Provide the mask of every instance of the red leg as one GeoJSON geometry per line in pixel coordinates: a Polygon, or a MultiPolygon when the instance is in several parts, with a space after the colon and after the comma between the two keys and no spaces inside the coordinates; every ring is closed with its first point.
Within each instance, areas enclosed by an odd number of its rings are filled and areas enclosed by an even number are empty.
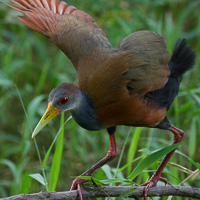
{"type": "MultiPolygon", "coordinates": [[[[144,191],[144,200],[147,200],[147,194],[150,188],[156,185],[159,179],[163,180],[161,179],[166,180],[163,182],[167,182],[165,181],[167,180],[161,177],[162,172],[167,164],[174,153],[176,149],[171,152],[167,154],[161,163],[157,170],[153,175],[148,182],[141,185],[142,186],[146,186],[145,190],[144,191]]],[[[181,130],[177,128],[172,125],[170,129],[170,130],[174,135],[173,144],[175,144],[181,142],[184,136],[184,132],[181,130]]]]}
{"type": "MultiPolygon", "coordinates": [[[[114,135],[116,128],[114,127],[110,128],[107,129],[107,130],[109,134],[109,142],[110,140],[109,149],[107,155],[101,160],[93,166],[88,170],[79,176],[90,176],[92,174],[104,165],[110,161],[115,157],[117,156],[117,151],[115,139],[115,135],[114,135]]],[[[76,178],[73,182],[70,190],[76,190],[77,188],[79,195],[80,199],[82,199],[81,191],[81,187],[80,186],[85,182],[87,182],[87,180],[76,178]]]]}

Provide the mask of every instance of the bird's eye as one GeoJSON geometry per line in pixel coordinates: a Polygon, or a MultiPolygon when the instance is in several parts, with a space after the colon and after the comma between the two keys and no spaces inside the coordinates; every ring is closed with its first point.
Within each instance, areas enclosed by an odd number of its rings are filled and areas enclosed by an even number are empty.
{"type": "Polygon", "coordinates": [[[68,97],[64,97],[66,98],[62,98],[59,102],[59,104],[66,104],[68,101],[68,97]]]}

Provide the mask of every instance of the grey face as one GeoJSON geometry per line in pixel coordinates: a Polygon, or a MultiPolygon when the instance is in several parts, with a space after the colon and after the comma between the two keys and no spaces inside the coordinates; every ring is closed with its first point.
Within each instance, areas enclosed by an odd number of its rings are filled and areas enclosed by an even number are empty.
{"type": "Polygon", "coordinates": [[[51,102],[54,108],[59,109],[60,111],[60,113],[66,111],[74,109],[76,104],[78,89],[79,91],[78,87],[70,83],[62,83],[62,84],[52,90],[49,96],[49,98],[48,102],[51,102]]]}
{"type": "Polygon", "coordinates": [[[50,95],[49,96],[49,101],[47,109],[39,122],[33,132],[32,137],[35,137],[51,120],[62,112],[75,109],[76,102],[77,101],[75,100],[80,98],[76,98],[79,91],[78,87],[72,84],[68,83],[63,83],[51,91],[50,95]]]}

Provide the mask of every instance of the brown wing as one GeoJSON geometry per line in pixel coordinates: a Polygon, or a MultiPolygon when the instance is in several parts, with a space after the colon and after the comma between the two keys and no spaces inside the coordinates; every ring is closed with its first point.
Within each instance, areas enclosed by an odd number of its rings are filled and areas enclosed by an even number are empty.
{"type": "Polygon", "coordinates": [[[168,66],[169,58],[170,60],[170,55],[166,48],[165,41],[163,37],[156,33],[148,31],[139,31],[130,35],[123,40],[122,41],[119,46],[120,50],[130,50],[131,52],[135,52],[129,61],[129,67],[128,71],[123,75],[130,81],[127,85],[128,89],[129,89],[130,93],[135,93],[142,94],[162,88],[168,80],[168,76],[170,75],[170,71],[168,66]]]}
{"type": "MultiPolygon", "coordinates": [[[[119,125],[140,126],[154,127],[166,116],[166,108],[161,109],[158,106],[151,103],[147,105],[147,103],[143,96],[148,90],[156,88],[153,86],[155,80],[150,80],[147,76],[151,76],[154,71],[149,63],[149,69],[145,69],[141,68],[135,71],[135,75],[132,70],[130,74],[130,68],[139,68],[139,59],[137,55],[138,52],[126,50],[124,51],[116,51],[108,54],[103,57],[94,57],[95,63],[99,63],[99,66],[92,67],[90,64],[91,62],[89,58],[85,61],[83,66],[81,66],[78,75],[78,77],[80,72],[79,82],[79,86],[83,92],[89,95],[94,101],[99,122],[106,127],[110,127],[119,125]],[[142,80],[135,80],[135,82],[129,78],[127,78],[127,74],[131,76],[131,78],[138,78],[138,74],[142,74],[142,80]],[[86,70],[86,66],[88,68],[89,65],[89,70],[86,70]]],[[[163,80],[160,80],[155,74],[154,77],[161,84],[167,80],[167,76],[163,76],[163,80]]],[[[160,85],[154,84],[159,87],[163,87],[160,85]]],[[[163,74],[160,71],[159,74],[163,74]]]]}
{"type": "Polygon", "coordinates": [[[78,74],[79,80],[79,86],[81,90],[90,95],[100,109],[100,107],[118,102],[134,97],[141,96],[149,92],[163,87],[167,81],[170,73],[168,65],[169,59],[169,52],[167,51],[163,37],[158,34],[148,31],[140,31],[130,35],[121,42],[119,49],[109,52],[103,56],[86,57],[80,64],[81,66],[78,74]],[[92,63],[99,63],[94,66],[92,63]]]}
{"type": "Polygon", "coordinates": [[[54,0],[10,0],[18,6],[7,4],[10,7],[26,15],[27,16],[20,16],[18,17],[21,22],[28,27],[46,36],[53,42],[66,54],[73,64],[78,71],[78,62],[85,56],[94,51],[98,54],[98,51],[102,53],[102,49],[108,49],[112,47],[101,28],[97,24],[91,16],[84,12],[73,7],[62,1],[54,0]]]}

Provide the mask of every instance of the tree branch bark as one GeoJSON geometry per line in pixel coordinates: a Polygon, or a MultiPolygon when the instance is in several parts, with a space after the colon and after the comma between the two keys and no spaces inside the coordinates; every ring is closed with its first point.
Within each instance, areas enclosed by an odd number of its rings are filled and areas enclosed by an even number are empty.
{"type": "MultiPolygon", "coordinates": [[[[102,188],[94,187],[86,188],[82,190],[82,195],[84,200],[87,199],[95,198],[100,197],[118,197],[126,193],[126,195],[128,190],[132,193],[128,193],[128,196],[122,196],[125,197],[129,197],[136,198],[143,197],[143,193],[144,187],[118,186],[114,186],[112,187],[108,186],[106,187],[100,187],[102,188]]],[[[171,196],[169,195],[175,196],[188,197],[193,198],[200,199],[200,189],[198,188],[187,187],[172,185],[168,185],[166,186],[156,186],[151,188],[148,193],[148,196],[154,197],[155,196],[171,196]]],[[[78,195],[77,191],[54,192],[52,192],[40,191],[42,192],[31,194],[22,194],[6,198],[0,198],[0,200],[53,200],[76,200],[78,196],[78,195]]]]}

